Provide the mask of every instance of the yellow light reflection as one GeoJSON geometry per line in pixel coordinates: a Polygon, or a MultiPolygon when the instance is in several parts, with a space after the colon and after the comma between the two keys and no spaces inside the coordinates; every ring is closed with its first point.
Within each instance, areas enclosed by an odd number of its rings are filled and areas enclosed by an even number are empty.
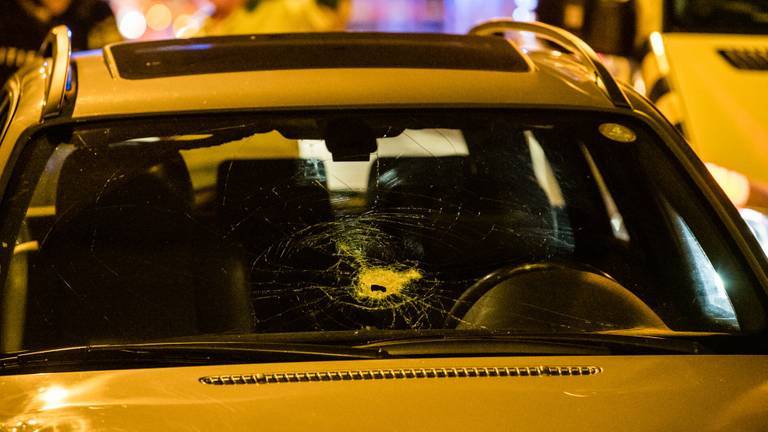
{"type": "Polygon", "coordinates": [[[742,207],[746,205],[749,200],[750,194],[750,183],[747,177],[740,173],[717,165],[713,163],[705,163],[706,166],[716,181],[721,187],[733,204],[738,207],[742,207]]]}
{"type": "Polygon", "coordinates": [[[163,31],[171,26],[173,17],[169,8],[165,5],[161,3],[155,3],[147,10],[146,19],[148,27],[156,31],[163,31]]]}
{"type": "Polygon", "coordinates": [[[63,406],[66,399],[69,395],[69,391],[61,386],[51,386],[51,387],[40,389],[40,393],[38,397],[42,404],[41,410],[49,410],[58,408],[63,406]]]}
{"type": "Polygon", "coordinates": [[[668,75],[670,70],[668,60],[666,56],[663,38],[659,32],[654,32],[649,37],[650,41],[650,45],[653,52],[657,60],[660,73],[664,76],[668,75]]]}

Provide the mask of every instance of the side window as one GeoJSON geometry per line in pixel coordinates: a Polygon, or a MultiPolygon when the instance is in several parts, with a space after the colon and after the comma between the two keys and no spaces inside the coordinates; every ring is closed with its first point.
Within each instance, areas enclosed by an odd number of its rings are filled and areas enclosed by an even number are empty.
{"type": "Polygon", "coordinates": [[[633,268],[646,270],[634,276],[644,281],[638,290],[639,296],[653,307],[670,328],[677,331],[707,329],[714,331],[755,331],[764,328],[765,320],[760,308],[761,301],[754,289],[757,283],[739,258],[740,253],[724,230],[713,210],[705,204],[705,198],[668,150],[660,145],[650,145],[652,141],[643,139],[641,129],[635,129],[638,134],[637,144],[619,142],[606,135],[596,136],[588,151],[599,171],[594,171],[597,183],[605,183],[615,203],[606,202],[610,214],[613,207],[621,216],[611,214],[611,222],[615,227],[614,236],[619,240],[629,239],[639,248],[633,268]]]}
{"type": "Polygon", "coordinates": [[[739,331],[739,325],[734,307],[725,288],[725,283],[699,241],[689,226],[668,202],[664,202],[666,210],[672,222],[672,227],[677,241],[686,262],[691,270],[691,280],[696,294],[692,301],[696,303],[706,317],[716,322],[723,328],[739,331]]]}
{"type": "Polygon", "coordinates": [[[760,301],[752,287],[756,285],[749,273],[743,271],[743,264],[735,260],[738,255],[728,238],[722,234],[722,228],[712,222],[716,219],[706,216],[709,211],[700,200],[693,199],[692,189],[687,186],[688,181],[667,162],[660,158],[655,158],[649,150],[638,155],[652,175],[650,186],[661,192],[659,200],[667,227],[671,232],[673,244],[668,244],[680,253],[683,267],[689,270],[676,272],[672,266],[667,268],[671,281],[673,273],[682,273],[694,291],[690,292],[689,304],[691,316],[698,314],[698,325],[710,325],[719,331],[754,331],[765,326],[764,317],[758,309],[760,301]],[[670,175],[664,175],[660,169],[669,164],[667,171],[670,175]]]}

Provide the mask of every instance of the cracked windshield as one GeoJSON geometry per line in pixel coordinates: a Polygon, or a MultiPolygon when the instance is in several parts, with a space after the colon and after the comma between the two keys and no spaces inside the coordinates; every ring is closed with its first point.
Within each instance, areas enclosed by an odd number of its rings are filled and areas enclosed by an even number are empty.
{"type": "Polygon", "coordinates": [[[760,327],[752,283],[697,199],[680,199],[693,195],[641,124],[602,114],[519,113],[514,111],[443,111],[429,112],[333,112],[120,121],[74,127],[36,138],[19,157],[20,175],[12,180],[12,205],[4,210],[3,238],[15,246],[5,285],[22,307],[4,312],[5,351],[101,343],[158,340],[206,335],[303,335],[392,332],[415,334],[437,330],[521,333],[646,332],[737,332],[760,327]]]}

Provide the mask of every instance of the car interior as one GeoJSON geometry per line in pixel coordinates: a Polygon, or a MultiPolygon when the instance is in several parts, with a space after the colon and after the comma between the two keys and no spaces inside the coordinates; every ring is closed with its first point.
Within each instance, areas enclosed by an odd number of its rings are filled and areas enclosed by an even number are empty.
{"type": "MultiPolygon", "coordinates": [[[[648,254],[646,246],[653,230],[668,229],[661,220],[653,227],[633,220],[634,204],[610,191],[623,187],[617,181],[607,188],[608,164],[598,169],[599,149],[567,138],[546,125],[524,128],[400,129],[392,136],[377,136],[377,149],[365,160],[332,154],[317,134],[282,133],[287,153],[279,157],[261,152],[258,142],[272,132],[213,138],[208,133],[153,140],[128,139],[91,146],[63,142],[46,162],[17,238],[16,274],[4,289],[23,293],[25,319],[15,338],[18,349],[119,341],[140,341],[208,334],[266,333],[374,329],[452,328],[459,329],[503,329],[524,332],[577,332],[698,327],[703,324],[716,329],[739,328],[729,296],[717,286],[699,290],[700,299],[710,299],[710,308],[690,304],[691,293],[660,290],[659,285],[676,283],[663,270],[647,271],[661,260],[686,266],[684,261],[648,254]],[[698,321],[677,319],[685,306],[698,311],[698,321]],[[218,149],[235,145],[238,151],[218,149]]],[[[685,251],[685,235],[677,241],[666,236],[669,247],[685,251]]],[[[687,254],[700,265],[707,254],[687,254]]],[[[703,275],[698,286],[711,286],[703,275]]],[[[698,242],[690,229],[688,241],[698,242]]]]}

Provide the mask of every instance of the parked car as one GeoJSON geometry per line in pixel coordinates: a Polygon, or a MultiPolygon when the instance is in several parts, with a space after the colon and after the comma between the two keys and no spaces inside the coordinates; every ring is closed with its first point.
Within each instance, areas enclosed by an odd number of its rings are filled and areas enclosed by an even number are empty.
{"type": "Polygon", "coordinates": [[[567,32],[543,24],[496,21],[476,26],[471,35],[347,34],[238,36],[119,44],[70,58],[66,28],[56,28],[49,39],[50,59],[20,72],[5,87],[2,98],[0,233],[0,430],[523,430],[740,430],[763,430],[767,421],[766,262],[745,223],[677,131],[644,97],[613,79],[588,45],[567,32]],[[522,31],[553,44],[523,51],[503,35],[522,31]]]}
{"type": "Polygon", "coordinates": [[[757,235],[768,228],[764,221],[768,210],[768,101],[765,94],[768,82],[768,2],[755,0],[541,0],[541,19],[552,24],[563,26],[585,38],[602,56],[606,63],[614,66],[613,71],[654,102],[659,109],[687,138],[699,157],[710,165],[716,179],[737,206],[744,208],[744,217],[756,230],[757,235]],[[762,223],[755,225],[755,211],[761,212],[762,223]]]}

